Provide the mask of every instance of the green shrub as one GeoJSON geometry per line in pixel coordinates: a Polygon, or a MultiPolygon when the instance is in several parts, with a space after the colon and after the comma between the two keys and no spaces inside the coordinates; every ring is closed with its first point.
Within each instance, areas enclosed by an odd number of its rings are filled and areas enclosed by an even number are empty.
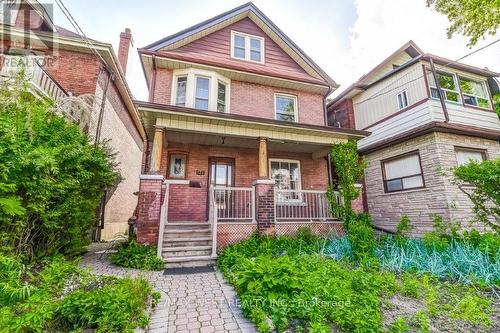
{"type": "Polygon", "coordinates": [[[148,321],[143,311],[151,293],[151,287],[144,279],[123,279],[101,276],[95,276],[86,271],[79,270],[76,262],[69,262],[61,257],[56,257],[35,266],[28,267],[22,266],[20,259],[0,255],[0,332],[46,332],[79,331],[90,328],[95,329],[99,332],[122,332],[129,331],[138,326],[144,326],[148,321]]]}
{"type": "Polygon", "coordinates": [[[35,98],[23,88],[14,84],[0,87],[0,251],[17,253],[30,259],[58,253],[69,254],[81,253],[90,240],[90,229],[96,220],[96,211],[104,191],[120,179],[111,156],[106,148],[90,144],[87,137],[81,133],[77,125],[49,111],[51,105],[43,100],[35,98]]]}
{"type": "Polygon", "coordinates": [[[111,262],[116,265],[123,267],[140,269],[151,270],[163,270],[165,266],[163,259],[157,256],[157,250],[154,246],[138,244],[136,241],[132,240],[121,244],[117,252],[112,254],[110,257],[111,262]]]}
{"type": "Polygon", "coordinates": [[[355,260],[366,263],[373,260],[375,256],[376,241],[374,231],[372,227],[370,218],[368,214],[359,214],[358,216],[351,218],[348,224],[347,235],[349,241],[351,245],[353,255],[355,260]]]}
{"type": "Polygon", "coordinates": [[[459,187],[470,199],[474,205],[473,209],[479,221],[490,227],[498,233],[500,232],[500,158],[492,160],[487,160],[480,163],[473,161],[455,168],[454,173],[454,181],[459,187]]]}
{"type": "Polygon", "coordinates": [[[396,234],[401,237],[407,237],[411,231],[412,229],[411,222],[408,216],[407,215],[403,215],[400,220],[397,226],[396,230],[396,234]]]}
{"type": "Polygon", "coordinates": [[[148,298],[151,292],[151,288],[146,280],[140,279],[123,278],[109,281],[103,286],[94,286],[100,282],[98,280],[83,286],[78,290],[71,293],[63,299],[56,312],[56,321],[60,327],[71,330],[83,328],[96,328],[98,332],[120,332],[131,331],[138,326],[144,327],[148,324],[148,319],[143,310],[146,307],[148,298]]]}

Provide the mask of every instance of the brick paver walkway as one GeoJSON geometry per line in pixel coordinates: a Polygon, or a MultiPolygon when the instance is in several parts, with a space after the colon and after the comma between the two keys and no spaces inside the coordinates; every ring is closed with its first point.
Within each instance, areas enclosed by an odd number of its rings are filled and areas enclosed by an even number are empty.
{"type": "Polygon", "coordinates": [[[97,274],[123,276],[142,276],[150,282],[154,289],[162,292],[162,299],[159,305],[152,314],[150,320],[150,325],[147,331],[156,333],[163,332],[175,333],[196,332],[206,333],[211,332],[256,332],[254,326],[243,317],[239,309],[237,299],[233,289],[223,279],[220,273],[214,272],[178,275],[165,275],[161,272],[149,272],[118,267],[111,264],[107,258],[107,254],[99,254],[91,251],[81,259],[81,266],[90,268],[97,274]]]}

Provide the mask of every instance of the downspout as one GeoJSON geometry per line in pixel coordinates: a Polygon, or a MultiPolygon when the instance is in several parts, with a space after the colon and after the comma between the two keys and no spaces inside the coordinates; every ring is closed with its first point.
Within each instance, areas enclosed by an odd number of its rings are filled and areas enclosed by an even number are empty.
{"type": "Polygon", "coordinates": [[[443,96],[443,92],[441,89],[440,83],[439,83],[433,60],[434,59],[430,58],[430,63],[431,69],[438,91],[439,97],[443,111],[445,119],[445,123],[449,123],[449,116],[445,101],[443,96]]]}
{"type": "Polygon", "coordinates": [[[152,55],[152,59],[153,69],[151,79],[150,89],[149,98],[149,102],[154,103],[155,94],[156,78],[157,74],[156,59],[155,55],[152,55]]]}
{"type": "Polygon", "coordinates": [[[98,121],[96,131],[96,136],[94,145],[96,148],[100,140],[100,137],[102,128],[103,118],[106,100],[107,93],[110,81],[112,80],[113,76],[113,74],[109,73],[106,68],[101,68],[101,73],[107,73],[107,79],[103,90],[99,113],[98,121]]]}

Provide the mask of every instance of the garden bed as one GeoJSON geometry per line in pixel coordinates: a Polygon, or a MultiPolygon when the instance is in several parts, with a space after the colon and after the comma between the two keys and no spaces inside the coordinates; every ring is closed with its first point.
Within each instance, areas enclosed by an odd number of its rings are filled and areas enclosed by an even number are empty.
{"type": "Polygon", "coordinates": [[[383,266],[376,257],[363,260],[342,256],[332,259],[332,242],[312,236],[309,232],[302,231],[296,238],[285,237],[269,238],[255,236],[241,243],[230,246],[219,255],[218,265],[227,280],[235,287],[241,302],[243,313],[256,324],[260,332],[282,331],[301,332],[495,332],[500,331],[500,305],[494,277],[488,284],[472,278],[467,284],[450,277],[434,275],[430,272],[418,272],[414,269],[395,271],[383,266]]]}
{"type": "Polygon", "coordinates": [[[13,257],[5,256],[0,256],[0,331],[17,332],[58,332],[81,331],[87,329],[94,329],[98,332],[129,332],[138,327],[145,327],[148,323],[148,317],[145,311],[148,307],[154,306],[159,297],[158,293],[153,293],[149,283],[141,278],[123,278],[95,275],[86,270],[79,269],[77,262],[69,262],[61,257],[57,257],[40,264],[27,267],[13,257]]]}

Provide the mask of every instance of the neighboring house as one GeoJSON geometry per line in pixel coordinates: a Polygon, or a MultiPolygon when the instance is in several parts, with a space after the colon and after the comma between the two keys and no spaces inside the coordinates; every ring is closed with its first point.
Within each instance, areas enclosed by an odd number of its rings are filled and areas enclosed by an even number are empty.
{"type": "Polygon", "coordinates": [[[69,118],[83,122],[82,130],[88,134],[91,140],[108,141],[111,148],[116,153],[116,160],[123,179],[115,188],[106,195],[104,208],[101,212],[100,224],[94,231],[94,239],[112,240],[118,233],[128,232],[128,219],[133,216],[137,203],[137,195],[133,193],[138,191],[144,143],[146,135],[132,100],[132,95],[125,80],[125,73],[131,38],[130,31],[126,31],[121,34],[119,56],[115,54],[111,45],[94,40],[87,42],[79,35],[54,24],[46,8],[35,1],[8,1],[0,5],[8,3],[9,8],[2,6],[2,24],[0,24],[1,74],[4,79],[16,75],[21,62],[25,67],[32,91],[41,97],[54,99],[57,103],[65,103],[66,110],[76,105],[88,106],[88,114],[67,114],[69,118]]]}
{"type": "Polygon", "coordinates": [[[338,85],[252,3],[248,3],[158,41],[138,50],[149,88],[149,102],[135,102],[149,137],[140,188],[137,227],[138,241],[156,244],[169,263],[209,259],[216,247],[247,237],[256,230],[267,233],[291,233],[301,226],[312,226],[317,232],[332,230],[338,223],[337,217],[330,213],[326,201],[325,191],[329,182],[328,154],[332,143],[365,137],[368,132],[327,127],[324,100],[338,85]]]}
{"type": "Polygon", "coordinates": [[[493,109],[492,93],[498,92],[498,85],[494,78],[500,75],[489,70],[471,66],[422,52],[415,43],[410,41],[344,91],[327,105],[329,124],[334,127],[367,130],[373,134],[358,142],[359,152],[365,155],[368,163],[365,173],[366,192],[369,211],[377,226],[394,230],[402,215],[408,215],[415,226],[415,233],[420,234],[432,228],[432,214],[439,214],[446,220],[467,222],[472,219],[471,203],[463,192],[450,181],[450,169],[471,160],[493,159],[500,157],[500,122],[493,109]],[[441,87],[444,104],[440,102],[437,82],[441,87]],[[435,65],[437,81],[431,70],[431,59],[435,65]]]}

